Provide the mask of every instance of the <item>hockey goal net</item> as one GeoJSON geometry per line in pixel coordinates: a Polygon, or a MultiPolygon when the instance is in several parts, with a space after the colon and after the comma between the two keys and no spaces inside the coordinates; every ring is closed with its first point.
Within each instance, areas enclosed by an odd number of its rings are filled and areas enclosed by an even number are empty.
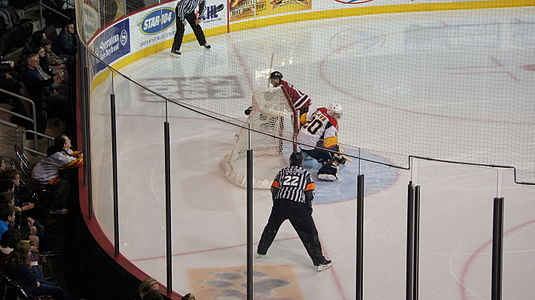
{"type": "Polygon", "coordinates": [[[236,137],[235,144],[230,154],[226,155],[223,164],[225,175],[230,182],[242,187],[246,187],[247,181],[246,159],[249,146],[253,153],[253,187],[257,189],[269,189],[272,181],[279,170],[289,165],[288,160],[290,154],[296,150],[295,140],[298,128],[298,119],[295,110],[281,88],[276,88],[269,88],[255,92],[252,97],[252,110],[247,119],[247,125],[251,130],[242,127],[236,137]]]}

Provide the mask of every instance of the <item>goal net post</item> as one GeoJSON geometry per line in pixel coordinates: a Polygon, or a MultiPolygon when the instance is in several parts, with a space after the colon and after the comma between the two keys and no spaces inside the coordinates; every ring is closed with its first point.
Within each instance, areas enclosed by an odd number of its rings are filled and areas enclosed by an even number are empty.
{"type": "Polygon", "coordinates": [[[223,166],[226,178],[232,183],[241,187],[246,187],[247,181],[246,161],[248,148],[253,149],[253,187],[257,189],[269,189],[274,178],[279,170],[289,165],[288,159],[291,153],[298,149],[295,143],[297,132],[299,128],[299,117],[289,99],[280,87],[269,87],[255,92],[252,97],[252,110],[248,117],[246,125],[249,128],[240,128],[231,152],[224,157],[223,166]]]}

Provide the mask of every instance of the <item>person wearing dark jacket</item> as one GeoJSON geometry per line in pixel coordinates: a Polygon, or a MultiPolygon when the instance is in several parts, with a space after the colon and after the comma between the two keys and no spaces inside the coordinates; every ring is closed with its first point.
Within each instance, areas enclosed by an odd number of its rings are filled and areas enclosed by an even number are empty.
{"type": "Polygon", "coordinates": [[[51,296],[56,300],[71,299],[62,288],[57,284],[40,279],[37,279],[30,268],[30,245],[26,242],[22,241],[17,243],[17,244],[13,250],[5,260],[4,271],[10,278],[16,282],[29,294],[33,296],[51,296]]]}
{"type": "Polygon", "coordinates": [[[45,79],[39,70],[40,59],[38,54],[32,53],[27,56],[25,60],[25,67],[20,76],[20,80],[24,86],[25,91],[28,93],[29,98],[35,102],[38,120],[38,132],[44,132],[46,128],[46,111],[50,116],[55,116],[65,121],[70,121],[70,104],[66,95],[59,94],[60,89],[56,90],[53,86],[62,84],[64,75],[63,72],[58,72],[52,77],[45,79]]]}
{"type": "Polygon", "coordinates": [[[309,172],[302,167],[303,157],[301,153],[295,152],[290,155],[290,166],[282,169],[276,176],[272,184],[271,189],[273,204],[272,210],[267,224],[264,229],[257,250],[257,258],[264,256],[272,243],[280,227],[284,221],[288,219],[296,231],[318,271],[323,271],[331,266],[331,261],[326,259],[322,254],[322,250],[317,231],[312,215],[312,207],[311,203],[314,197],[315,185],[309,172]]]}
{"type": "Polygon", "coordinates": [[[186,24],[189,23],[200,45],[209,50],[211,47],[206,41],[203,30],[200,25],[202,21],[202,15],[206,6],[205,0],[182,0],[177,3],[175,10],[177,18],[176,23],[176,31],[173,42],[171,52],[176,55],[181,55],[180,50],[184,34],[186,24]],[[198,6],[198,13],[194,12],[198,6]]]}

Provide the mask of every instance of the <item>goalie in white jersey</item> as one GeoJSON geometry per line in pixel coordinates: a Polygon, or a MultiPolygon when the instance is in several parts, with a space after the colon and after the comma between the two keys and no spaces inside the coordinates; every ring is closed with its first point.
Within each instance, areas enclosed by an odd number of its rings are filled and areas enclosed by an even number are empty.
{"type": "Polygon", "coordinates": [[[324,150],[326,149],[340,153],[338,142],[338,121],[341,117],[342,113],[342,108],[340,104],[334,103],[327,108],[321,107],[315,111],[307,113],[301,117],[301,123],[303,124],[298,133],[297,140],[302,151],[324,165],[318,172],[318,178],[322,180],[333,181],[338,179],[338,166],[345,163],[347,159],[343,156],[324,150]]]}

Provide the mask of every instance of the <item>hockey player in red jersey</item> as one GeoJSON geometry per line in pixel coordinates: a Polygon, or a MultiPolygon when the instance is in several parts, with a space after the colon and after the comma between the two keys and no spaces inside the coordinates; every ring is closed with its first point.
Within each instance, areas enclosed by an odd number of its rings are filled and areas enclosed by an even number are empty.
{"type": "MultiPolygon", "coordinates": [[[[285,94],[291,101],[295,109],[299,112],[299,116],[301,116],[305,113],[307,113],[311,104],[311,100],[309,96],[296,89],[293,85],[282,79],[283,77],[282,73],[278,71],[275,71],[270,74],[270,80],[271,84],[275,87],[281,86],[281,87],[285,94]]],[[[245,114],[249,115],[253,107],[250,107],[245,110],[245,114]]]]}
{"type": "Polygon", "coordinates": [[[329,181],[333,181],[338,179],[338,169],[339,165],[343,165],[348,160],[345,156],[331,152],[341,152],[338,142],[338,121],[341,117],[342,113],[342,108],[340,104],[332,103],[329,108],[322,107],[318,108],[315,112],[306,114],[301,117],[301,121],[302,125],[297,136],[297,141],[301,150],[308,155],[315,159],[323,165],[318,172],[318,179],[329,181]]]}

